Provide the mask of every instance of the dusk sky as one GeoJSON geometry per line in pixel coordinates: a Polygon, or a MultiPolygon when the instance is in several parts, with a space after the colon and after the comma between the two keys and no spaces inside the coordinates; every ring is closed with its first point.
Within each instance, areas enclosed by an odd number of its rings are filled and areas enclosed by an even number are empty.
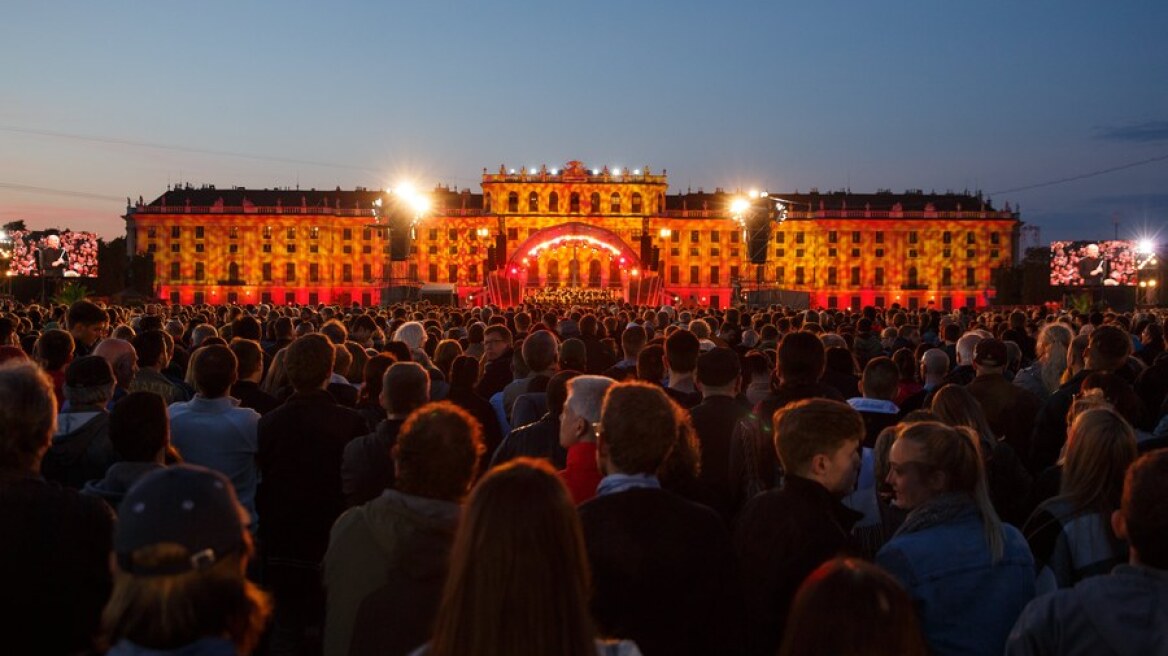
{"type": "Polygon", "coordinates": [[[1042,227],[1042,240],[1111,237],[1135,238],[1164,228],[1168,212],[1168,2],[1158,1],[800,2],[456,2],[452,0],[359,2],[53,2],[10,0],[0,25],[0,223],[23,219],[33,228],[56,227],[95,231],[107,239],[122,235],[125,197],[155,199],[171,184],[321,188],[384,187],[410,177],[421,187],[439,184],[477,189],[483,167],[560,166],[574,158],[593,166],[667,168],[672,191],[765,188],[773,191],[982,190],[999,206],[1020,204],[1024,222],[1042,227]]]}

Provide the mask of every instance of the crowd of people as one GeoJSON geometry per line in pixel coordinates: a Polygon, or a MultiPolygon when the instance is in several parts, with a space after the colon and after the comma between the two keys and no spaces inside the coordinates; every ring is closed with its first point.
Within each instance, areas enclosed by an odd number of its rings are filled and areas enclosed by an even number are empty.
{"type": "Polygon", "coordinates": [[[539,288],[529,292],[525,297],[524,303],[532,305],[557,305],[561,306],[584,305],[592,305],[600,303],[609,303],[621,300],[622,296],[621,290],[567,286],[568,287],[549,287],[539,288]]]}
{"type": "Polygon", "coordinates": [[[602,299],[549,298],[512,308],[276,306],[101,306],[86,300],[58,308],[8,303],[0,309],[0,622],[11,654],[432,654],[647,654],[1166,654],[1168,613],[1168,366],[1162,313],[930,310],[797,311],[789,308],[645,308],[602,299]]]}

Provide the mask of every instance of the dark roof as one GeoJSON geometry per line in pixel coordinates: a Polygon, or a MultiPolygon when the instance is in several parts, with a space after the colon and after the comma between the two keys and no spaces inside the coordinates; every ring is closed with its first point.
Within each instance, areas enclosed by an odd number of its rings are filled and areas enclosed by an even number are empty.
{"type": "MultiPolygon", "coordinates": [[[[168,191],[146,205],[152,207],[183,207],[189,202],[192,207],[204,207],[213,206],[221,200],[224,207],[242,207],[245,201],[257,207],[295,206],[336,208],[338,201],[340,209],[370,209],[373,202],[385,192],[379,190],[357,189],[353,190],[273,189],[217,188],[213,186],[176,188],[168,191]]],[[[482,193],[478,194],[444,188],[430,190],[436,208],[451,209],[462,208],[464,198],[467,209],[482,208],[482,193]]]]}
{"type": "MultiPolygon", "coordinates": [[[[962,193],[924,193],[918,190],[911,190],[904,193],[885,191],[874,193],[857,193],[838,191],[822,193],[770,192],[770,196],[787,201],[792,211],[835,210],[857,210],[890,211],[898,204],[903,212],[923,212],[931,204],[931,210],[940,212],[967,211],[995,211],[991,201],[978,194],[962,193]]],[[[721,210],[726,208],[737,195],[719,190],[713,193],[700,191],[666,195],[666,210],[721,210]]]]}

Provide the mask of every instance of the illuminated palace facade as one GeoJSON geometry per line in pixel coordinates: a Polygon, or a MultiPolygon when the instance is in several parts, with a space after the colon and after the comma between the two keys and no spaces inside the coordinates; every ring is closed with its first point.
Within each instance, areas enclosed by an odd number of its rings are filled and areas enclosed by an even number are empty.
{"type": "Polygon", "coordinates": [[[129,206],[125,216],[130,252],[154,255],[158,296],[173,303],[379,303],[386,288],[430,285],[451,288],[464,303],[491,302],[489,279],[508,280],[525,295],[535,290],[565,286],[612,289],[618,297],[653,279],[654,301],[727,307],[741,297],[771,299],[778,290],[802,295],[812,307],[839,308],[897,304],[909,307],[982,307],[993,302],[992,271],[1012,264],[1021,224],[1017,212],[997,209],[979,195],[923,192],[856,194],[846,192],[774,193],[763,203],[772,210],[761,218],[744,217],[734,202],[740,195],[723,191],[670,193],[665,171],[592,169],[572,161],[562,169],[483,170],[481,190],[437,188],[425,194],[430,208],[404,222],[389,220],[376,204],[388,194],[377,190],[314,190],[175,187],[151,202],[129,206]]]}

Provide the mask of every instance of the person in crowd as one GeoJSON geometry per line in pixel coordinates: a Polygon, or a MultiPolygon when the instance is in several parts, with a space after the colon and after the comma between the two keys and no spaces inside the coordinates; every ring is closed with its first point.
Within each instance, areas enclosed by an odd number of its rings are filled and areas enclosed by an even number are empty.
{"type": "Polygon", "coordinates": [[[1117,565],[1127,560],[1127,546],[1112,532],[1111,516],[1120,506],[1124,474],[1137,455],[1135,434],[1130,425],[1115,411],[1103,408],[1085,411],[1073,420],[1066,445],[1059,495],[1042,503],[1022,527],[1038,567],[1037,587],[1040,594],[1071,587],[1084,578],[1107,573],[1117,565]]]}
{"type": "Polygon", "coordinates": [[[446,380],[450,380],[451,374],[451,366],[455,358],[463,354],[463,348],[457,340],[453,339],[442,339],[436,347],[433,360],[436,368],[438,368],[444,376],[446,380]]]}
{"type": "Polygon", "coordinates": [[[36,361],[49,375],[53,382],[54,394],[59,408],[65,401],[64,394],[65,372],[68,365],[74,358],[74,342],[72,337],[67,331],[56,329],[52,329],[44,331],[36,342],[34,349],[34,357],[36,361]]]}
{"type": "Polygon", "coordinates": [[[1027,515],[1026,500],[1031,491],[1032,478],[1017,454],[1009,444],[998,439],[989,425],[981,406],[966,387],[949,384],[944,386],[934,395],[931,410],[942,422],[950,426],[971,428],[979,437],[979,447],[983,460],[989,495],[999,518],[1017,527],[1022,525],[1027,515]]]}
{"type": "Polygon", "coordinates": [[[1042,403],[1041,399],[1027,390],[1011,383],[1004,375],[1007,362],[1007,344],[997,339],[984,339],[975,346],[973,361],[976,376],[965,388],[980,404],[993,435],[1009,444],[1017,454],[1027,454],[1030,450],[1030,440],[1035,417],[1042,403]]]}
{"type": "Polygon", "coordinates": [[[735,426],[749,415],[750,407],[738,398],[741,369],[738,355],[727,347],[717,347],[702,354],[697,360],[696,379],[703,400],[689,412],[700,451],[700,480],[707,491],[713,507],[728,524],[736,514],[735,494],[729,478],[730,468],[730,440],[735,426]]]}
{"type": "Polygon", "coordinates": [[[795,596],[778,656],[802,656],[808,654],[864,654],[868,656],[925,656],[928,652],[910,599],[897,582],[881,569],[863,560],[854,558],[836,558],[822,564],[805,579],[795,596]]]}
{"type": "MultiPolygon", "coordinates": [[[[428,639],[444,583],[461,502],[474,479],[483,451],[482,433],[473,417],[449,402],[437,402],[414,411],[406,420],[392,449],[380,457],[392,459],[396,474],[393,486],[366,503],[345,512],[332,528],[323,573],[327,604],[324,640],[325,654],[404,656],[428,639]]],[[[395,366],[415,368],[414,362],[395,366]]]]}
{"type": "Polygon", "coordinates": [[[482,372],[474,391],[481,397],[489,400],[494,394],[501,392],[512,381],[511,362],[513,355],[511,331],[505,326],[496,324],[488,327],[484,330],[483,348],[484,350],[481,363],[482,372]]]}
{"type": "Polygon", "coordinates": [[[590,374],[601,374],[616,363],[616,356],[602,339],[602,327],[596,315],[590,313],[584,315],[579,321],[580,337],[584,344],[586,351],[586,372],[590,374]]]}
{"type": "Polygon", "coordinates": [[[567,398],[563,405],[560,421],[559,443],[567,452],[566,468],[559,472],[570,492],[574,503],[578,506],[596,496],[596,489],[603,477],[597,461],[596,428],[600,421],[602,405],[606,392],[616,382],[604,376],[584,375],[575,377],[567,382],[567,398]]]}
{"type": "Polygon", "coordinates": [[[634,381],[611,386],[604,399],[597,444],[599,463],[604,474],[594,498],[579,508],[594,584],[591,610],[602,634],[635,641],[645,654],[701,654],[736,651],[739,635],[735,624],[740,603],[733,550],[728,533],[719,516],[710,509],[688,501],[662,489],[656,473],[678,440],[678,413],[663,389],[634,381]]]}
{"type": "Polygon", "coordinates": [[[648,336],[644,327],[637,324],[629,324],[620,335],[621,349],[624,357],[602,373],[604,375],[618,381],[622,381],[635,376],[636,372],[639,354],[648,342],[648,336]]]}
{"type": "Polygon", "coordinates": [[[771,365],[765,354],[758,352],[748,352],[742,360],[743,374],[743,395],[749,407],[753,408],[771,393],[771,375],[774,369],[771,365]]]}
{"type": "Polygon", "coordinates": [[[918,368],[914,352],[909,348],[901,347],[892,354],[892,360],[899,370],[898,391],[893,401],[899,408],[908,398],[923,390],[922,382],[918,377],[918,368]]]}
{"type": "Polygon", "coordinates": [[[114,374],[116,383],[113,395],[112,401],[117,401],[128,393],[131,385],[138,372],[137,355],[133,346],[129,341],[112,337],[103,340],[94,347],[92,353],[107,360],[114,374]]]}
{"type": "Polygon", "coordinates": [[[638,354],[634,379],[653,385],[662,386],[666,376],[665,353],[663,344],[653,343],[645,346],[638,354]]]}
{"type": "Polygon", "coordinates": [[[1063,373],[1067,368],[1067,355],[1069,346],[1073,336],[1071,329],[1061,322],[1045,323],[1040,330],[1036,342],[1036,361],[1019,371],[1012,383],[1036,395],[1043,404],[1061,386],[1063,373]]]}
{"type": "MultiPolygon", "coordinates": [[[[14,361],[0,365],[0,526],[5,528],[0,544],[0,575],[5,593],[0,594],[0,629],[3,633],[5,651],[15,654],[76,654],[95,649],[101,611],[112,587],[109,560],[114,516],[104,502],[48,482],[40,476],[42,459],[49,448],[58,416],[50,378],[29,361],[14,361]],[[46,618],[52,618],[51,630],[46,630],[46,618]]],[[[113,383],[105,361],[107,386],[113,383]]]]}
{"type": "Polygon", "coordinates": [[[78,358],[83,356],[92,354],[95,345],[106,336],[110,328],[109,315],[97,305],[87,300],[80,300],[73,303],[70,307],[67,314],[67,328],[75,343],[74,356],[78,358]]]}
{"type": "Polygon", "coordinates": [[[114,587],[102,617],[105,638],[111,645],[108,656],[215,654],[248,654],[258,644],[272,610],[268,596],[244,576],[253,549],[246,510],[241,506],[228,479],[216,471],[184,464],[144,475],[126,496],[114,540],[114,587]]]}
{"type": "Polygon", "coordinates": [[[458,355],[451,364],[449,373],[450,389],[447,400],[462,408],[472,415],[481,424],[486,450],[486,458],[489,460],[502,442],[503,437],[499,423],[489,402],[476,394],[474,388],[478,376],[479,364],[474,357],[458,355]]]}
{"type": "Polygon", "coordinates": [[[242,408],[228,393],[236,380],[238,361],[233,351],[226,345],[203,346],[193,354],[191,362],[197,393],[191,401],[174,403],[169,408],[171,440],[187,462],[217,471],[229,477],[243,507],[248,511],[253,529],[258,519],[256,507],[258,434],[259,413],[249,408],[242,408]]]}
{"type": "Polygon", "coordinates": [[[979,332],[970,331],[963,335],[957,340],[955,348],[956,360],[954,366],[944,380],[945,384],[966,385],[972,381],[976,375],[976,371],[973,366],[973,359],[976,346],[985,336],[979,332]]]}
{"type": "Polygon", "coordinates": [[[668,377],[665,387],[666,394],[683,408],[689,410],[701,402],[702,396],[695,383],[695,374],[698,357],[702,353],[700,341],[697,336],[688,330],[676,330],[666,338],[664,346],[664,361],[668,377]]]}
{"type": "Polygon", "coordinates": [[[1129,335],[1118,326],[1104,325],[1091,332],[1084,354],[1084,368],[1076,373],[1068,380],[1043,404],[1035,421],[1031,443],[1030,468],[1032,472],[1040,471],[1055,463],[1066,439],[1067,422],[1066,417],[1075,394],[1079,392],[1084,379],[1094,372],[1115,373],[1124,369],[1132,350],[1132,345],[1129,335]]]}
{"type": "Polygon", "coordinates": [[[561,371],[551,378],[546,389],[547,401],[547,412],[536,421],[512,430],[491,457],[489,466],[494,467],[521,456],[546,459],[558,470],[563,470],[566,466],[567,452],[560,442],[560,421],[564,404],[567,396],[567,383],[573,378],[582,374],[577,371],[561,371]]]}
{"type": "Polygon", "coordinates": [[[189,401],[190,397],[185,388],[173,382],[162,373],[169,363],[165,334],[160,329],[142,331],[134,339],[132,344],[137,355],[138,370],[128,388],[129,392],[148,391],[159,395],[167,405],[172,403],[189,401]]]}
{"type": "Polygon", "coordinates": [[[430,394],[430,382],[426,370],[416,362],[394,363],[385,373],[382,384],[381,401],[386,412],[386,418],[380,422],[374,432],[354,439],[345,446],[341,467],[341,482],[347,506],[353,506],[362,504],[381,495],[384,490],[393,486],[395,475],[392,461],[384,456],[392,451],[402,427],[410,414],[428,402],[430,394]]]}
{"type": "Polygon", "coordinates": [[[857,367],[854,355],[847,349],[846,344],[840,336],[828,334],[822,337],[825,348],[825,369],[820,381],[836,389],[845,399],[860,396],[859,387],[860,378],[857,374],[857,367]],[[829,346],[828,341],[839,342],[829,346]]]}
{"type": "Polygon", "coordinates": [[[918,611],[922,629],[932,653],[1000,654],[1012,625],[1023,608],[1035,595],[1034,560],[1020,531],[1000,522],[989,499],[978,435],[966,427],[956,428],[932,421],[901,425],[890,452],[887,482],[892,486],[896,504],[910,513],[896,534],[877,554],[876,562],[904,586],[918,611]]]}
{"type": "Polygon", "coordinates": [[[119,460],[109,467],[103,478],[88,481],[82,489],[83,494],[103,499],[116,513],[125,495],[135,482],[143,476],[166,466],[167,457],[172,454],[167,406],[160,396],[152,392],[132,392],[115,404],[109,416],[109,438],[119,460]]]}
{"type": "Polygon", "coordinates": [[[115,383],[113,373],[107,361],[99,356],[93,355],[74,359],[67,371],[64,391],[68,407],[57,415],[51,446],[42,459],[42,472],[46,479],[57,482],[73,489],[80,489],[87,481],[104,477],[106,471],[118,458],[109,437],[109,413],[107,408],[113,395],[115,383]]]}
{"type": "Polygon", "coordinates": [[[861,396],[846,400],[848,405],[857,410],[864,421],[866,430],[863,446],[871,448],[882,430],[898,423],[901,412],[893,400],[896,396],[899,388],[900,368],[889,358],[881,356],[869,359],[864,369],[860,384],[861,396]]]}
{"type": "Polygon", "coordinates": [[[312,649],[319,639],[323,613],[323,597],[318,570],[326,549],[330,528],[346,506],[341,481],[341,463],[346,444],[367,432],[364,419],[354,410],[338,405],[324,389],[332,372],[335,351],[326,337],[313,333],[297,339],[284,350],[287,374],[295,391],[281,406],[260,418],[258,425],[258,452],[256,458],[261,477],[255,501],[261,520],[258,532],[263,548],[265,582],[274,596],[276,607],[269,651],[272,655],[293,654],[312,649]]]}
{"type": "Polygon", "coordinates": [[[801,581],[825,560],[857,550],[848,533],[862,515],[841,505],[840,500],[854,489],[860,461],[860,448],[865,429],[860,414],[844,403],[822,399],[808,399],[789,404],[774,414],[774,446],[785,473],[781,487],[756,496],[743,508],[734,537],[740,562],[746,594],[748,654],[773,654],[781,642],[783,628],[791,601],[801,581]]]}
{"type": "Polygon", "coordinates": [[[923,408],[928,408],[931,404],[933,394],[944,384],[944,379],[948,373],[950,360],[947,355],[942,349],[930,348],[924,352],[920,359],[921,390],[905,399],[904,404],[898,404],[902,415],[923,408]]]}
{"type": "Polygon", "coordinates": [[[1145,655],[1168,653],[1165,640],[1165,628],[1168,622],[1168,551],[1168,512],[1164,500],[1168,493],[1168,450],[1161,449],[1144,455],[1126,471],[1120,508],[1112,513],[1110,520],[1115,535],[1129,544],[1129,559],[1109,574],[1091,577],[1071,588],[1038,597],[1027,605],[1011,631],[1005,650],[1007,656],[1126,654],[1145,655]]]}
{"type": "Polygon", "coordinates": [[[358,401],[355,409],[363,416],[370,431],[374,431],[379,423],[386,418],[385,409],[381,407],[380,398],[385,371],[396,362],[394,356],[387,353],[380,353],[370,358],[365,368],[363,377],[366,382],[359,391],[358,401]]]}
{"type": "Polygon", "coordinates": [[[573,370],[584,371],[588,370],[587,359],[587,348],[584,342],[578,337],[572,337],[564,340],[560,346],[557,364],[557,370],[569,369],[573,370]]]}
{"type": "Polygon", "coordinates": [[[263,374],[264,353],[259,342],[254,340],[236,337],[231,342],[229,347],[236,357],[238,364],[236,379],[230,390],[230,396],[239,400],[239,407],[255,410],[261,416],[279,406],[279,401],[273,396],[263,391],[260,386],[263,374]]]}
{"type": "Polygon", "coordinates": [[[519,395],[527,393],[531,382],[537,377],[542,376],[550,378],[555,372],[557,364],[557,353],[558,343],[554,334],[546,330],[539,330],[530,334],[523,340],[520,349],[527,372],[522,378],[517,378],[505,386],[503,390],[503,406],[510,421],[515,400],[519,395]]]}
{"type": "MultiPolygon", "coordinates": [[[[890,426],[883,430],[872,448],[872,487],[861,487],[847,495],[842,501],[845,506],[863,515],[852,527],[851,534],[860,555],[871,560],[882,546],[892,537],[903,522],[906,512],[892,504],[892,490],[886,481],[889,469],[888,457],[898,426],[890,426]]],[[[920,421],[916,413],[932,414],[925,411],[916,411],[903,419],[904,423],[920,421]]],[[[930,416],[929,420],[936,420],[936,416],[930,416]]],[[[943,352],[938,349],[939,355],[944,356],[943,352]]]]}
{"type": "Polygon", "coordinates": [[[604,631],[597,629],[588,613],[589,587],[589,565],[580,523],[567,490],[546,462],[522,458],[490,471],[472,492],[465,516],[456,533],[447,579],[429,644],[414,653],[427,656],[460,656],[466,654],[507,654],[517,656],[543,656],[550,653],[565,656],[635,656],[641,653],[632,642],[600,643],[597,639],[604,631]]]}

